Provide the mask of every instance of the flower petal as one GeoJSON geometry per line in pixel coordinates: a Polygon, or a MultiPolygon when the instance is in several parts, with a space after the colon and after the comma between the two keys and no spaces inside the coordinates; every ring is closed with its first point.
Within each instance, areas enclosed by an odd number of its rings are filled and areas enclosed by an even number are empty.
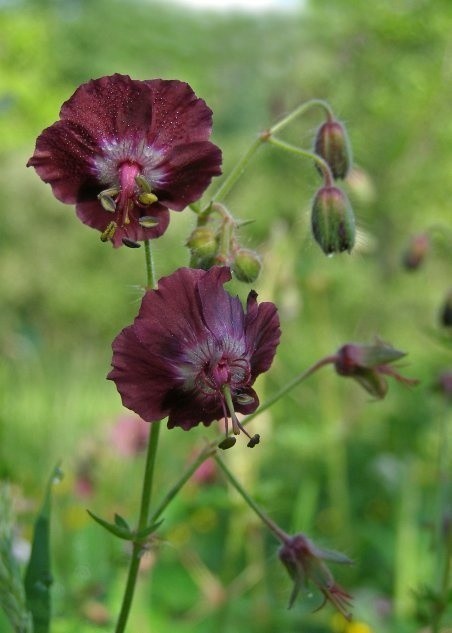
{"type": "Polygon", "coordinates": [[[280,325],[278,313],[275,305],[270,302],[265,302],[258,305],[256,300],[257,295],[253,290],[249,294],[247,304],[247,312],[245,318],[245,331],[247,351],[250,358],[251,371],[253,378],[269,369],[273,360],[278,345],[280,340],[280,325]]]}
{"type": "Polygon", "coordinates": [[[189,204],[199,198],[210,183],[212,178],[221,174],[221,162],[222,156],[220,148],[207,141],[176,146],[164,160],[156,166],[164,175],[155,180],[155,192],[159,200],[173,210],[179,211],[184,209],[189,204]]]}
{"type": "Polygon", "coordinates": [[[126,328],[117,336],[112,345],[113,352],[112,369],[106,378],[114,381],[121,396],[123,405],[139,414],[145,421],[151,422],[163,419],[169,413],[163,403],[169,387],[175,383],[174,377],[157,355],[151,357],[148,350],[138,338],[133,325],[126,328]]]}

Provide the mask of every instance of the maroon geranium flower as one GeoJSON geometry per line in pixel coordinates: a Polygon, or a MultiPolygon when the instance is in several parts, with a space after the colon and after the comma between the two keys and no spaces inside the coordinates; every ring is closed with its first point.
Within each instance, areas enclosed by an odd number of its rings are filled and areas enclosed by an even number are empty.
{"type": "MultiPolygon", "coordinates": [[[[239,434],[241,430],[248,434],[237,419],[236,412],[247,414],[256,410],[260,401],[252,387],[257,376],[270,368],[280,337],[279,320],[275,305],[269,302],[257,304],[255,291],[249,293],[245,312],[238,297],[229,296],[222,285],[232,277],[228,267],[215,267],[207,271],[183,268],[160,280],[157,289],[148,291],[143,299],[140,311],[133,324],[122,331],[113,342],[113,368],[107,377],[115,382],[124,405],[137,413],[147,422],[158,421],[169,415],[168,428],[179,426],[187,431],[201,422],[207,426],[214,420],[224,419],[228,435],[228,416],[232,419],[233,434],[239,434]]],[[[230,436],[221,447],[225,448],[235,443],[230,436]]],[[[252,446],[258,443],[259,437],[255,435],[248,444],[252,446]]]]}
{"type": "Polygon", "coordinates": [[[101,231],[101,239],[119,246],[123,243],[133,247],[136,241],[160,236],[166,230],[169,220],[168,208],[179,211],[200,197],[213,177],[220,174],[221,150],[209,141],[212,124],[212,113],[203,100],[196,97],[189,85],[181,81],[156,79],[147,81],[132,80],[129,76],[116,74],[84,83],[61,108],[59,121],[43,131],[37,140],[35,152],[26,165],[34,167],[43,181],[51,185],[54,195],[64,203],[75,204],[78,217],[86,224],[101,231]]]}

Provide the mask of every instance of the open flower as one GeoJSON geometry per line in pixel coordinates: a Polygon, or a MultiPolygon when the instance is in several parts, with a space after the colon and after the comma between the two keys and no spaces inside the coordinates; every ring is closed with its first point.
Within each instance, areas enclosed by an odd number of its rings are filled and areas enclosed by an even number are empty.
{"type": "MultiPolygon", "coordinates": [[[[224,418],[228,434],[228,416],[232,421],[232,430],[235,435],[246,431],[237,419],[236,412],[247,414],[256,410],[260,401],[252,387],[257,376],[270,368],[280,337],[279,320],[275,304],[268,302],[257,304],[255,291],[250,291],[245,312],[238,297],[231,297],[222,286],[232,277],[228,267],[214,267],[207,271],[183,268],[160,280],[157,289],[148,291],[143,299],[140,311],[133,324],[125,328],[113,342],[112,370],[107,377],[115,382],[124,405],[137,413],[147,422],[158,421],[169,415],[168,428],[179,426],[187,430],[201,422],[207,426],[213,421],[224,418]]],[[[234,443],[235,438],[227,436],[225,448],[234,443]]],[[[250,441],[249,446],[257,444],[260,437],[254,436],[250,441]]]]}
{"type": "Polygon", "coordinates": [[[348,620],[351,616],[348,610],[351,603],[351,596],[346,590],[336,583],[332,574],[324,561],[328,561],[341,564],[351,564],[352,562],[349,558],[338,552],[319,548],[305,535],[300,533],[285,539],[283,544],[279,551],[279,558],[286,568],[294,583],[292,594],[289,603],[289,608],[292,606],[300,590],[307,587],[309,580],[323,593],[324,599],[322,606],[329,600],[348,620]]]}
{"type": "Polygon", "coordinates": [[[86,224],[101,231],[101,239],[119,246],[123,243],[136,247],[136,241],[158,237],[166,230],[169,220],[168,208],[179,211],[200,197],[213,177],[220,174],[221,150],[209,141],[212,124],[212,113],[203,100],[196,97],[189,85],[181,81],[156,79],[147,81],[132,80],[129,76],[116,74],[82,84],[61,108],[59,121],[43,131],[37,140],[35,152],[26,165],[34,167],[43,181],[51,185],[54,195],[64,203],[75,204],[78,217],[86,224]]]}

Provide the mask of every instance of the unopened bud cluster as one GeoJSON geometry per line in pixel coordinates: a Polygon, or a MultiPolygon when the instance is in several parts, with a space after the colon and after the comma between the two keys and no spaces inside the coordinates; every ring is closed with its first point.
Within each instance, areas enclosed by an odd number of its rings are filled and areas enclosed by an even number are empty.
{"type": "Polygon", "coordinates": [[[220,220],[217,224],[211,216],[207,224],[196,227],[189,237],[186,243],[191,253],[191,266],[197,268],[208,269],[215,265],[225,265],[230,266],[237,280],[247,283],[252,283],[256,281],[261,271],[262,263],[260,256],[254,251],[240,246],[237,240],[236,233],[239,223],[235,222],[222,205],[216,205],[214,210],[220,210],[220,220]],[[221,212],[226,213],[221,216],[221,212]]]}
{"type": "Polygon", "coordinates": [[[329,116],[327,121],[321,125],[316,134],[314,145],[314,152],[325,162],[319,161],[316,166],[324,178],[324,184],[315,195],[312,207],[311,220],[312,231],[315,239],[325,254],[329,255],[346,251],[350,253],[355,245],[355,220],[353,210],[347,196],[341,189],[334,185],[333,179],[345,179],[353,162],[347,133],[343,124],[329,116]]]}

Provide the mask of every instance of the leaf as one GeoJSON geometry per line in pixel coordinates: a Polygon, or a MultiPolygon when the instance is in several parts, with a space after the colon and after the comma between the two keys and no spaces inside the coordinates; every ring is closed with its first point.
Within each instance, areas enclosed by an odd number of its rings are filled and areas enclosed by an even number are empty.
{"type": "Polygon", "coordinates": [[[51,496],[52,485],[56,480],[60,480],[62,475],[58,464],[54,469],[47,485],[43,504],[35,522],[33,539],[30,559],[26,570],[24,583],[27,607],[32,615],[34,627],[34,633],[48,633],[50,624],[51,610],[51,601],[50,588],[53,581],[51,573],[50,556],[50,530],[51,496]]]}

